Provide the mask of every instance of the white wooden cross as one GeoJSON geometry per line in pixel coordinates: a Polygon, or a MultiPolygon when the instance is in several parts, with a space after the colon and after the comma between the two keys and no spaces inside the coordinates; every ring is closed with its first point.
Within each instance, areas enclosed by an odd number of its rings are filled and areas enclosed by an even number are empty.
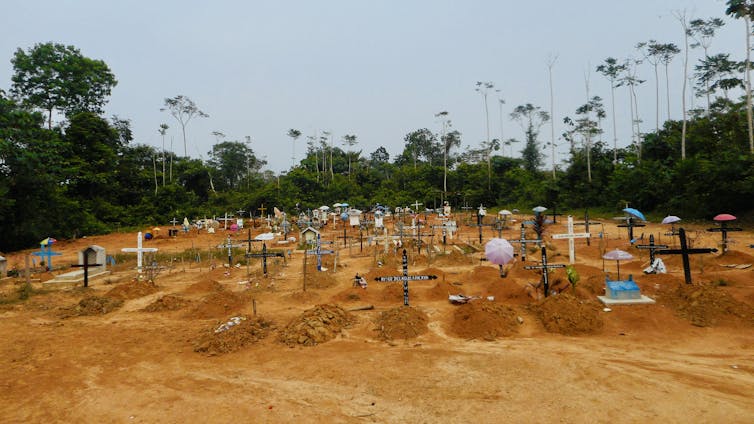
{"type": "Polygon", "coordinates": [[[568,239],[569,245],[569,263],[574,265],[575,261],[575,244],[574,240],[577,238],[590,238],[590,233],[573,233],[573,216],[569,214],[567,224],[567,233],[563,234],[553,234],[552,237],[554,239],[568,239]]]}
{"type": "Polygon", "coordinates": [[[138,273],[142,274],[143,252],[155,252],[159,250],[156,248],[146,248],[142,247],[143,239],[142,232],[138,232],[137,239],[137,248],[123,248],[122,251],[130,253],[137,252],[137,265],[138,273]]]}

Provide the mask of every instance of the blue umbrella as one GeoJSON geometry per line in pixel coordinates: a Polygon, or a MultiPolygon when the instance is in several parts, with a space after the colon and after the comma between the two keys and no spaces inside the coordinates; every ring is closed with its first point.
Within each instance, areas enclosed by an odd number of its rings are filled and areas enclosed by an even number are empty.
{"type": "Polygon", "coordinates": [[[643,221],[647,221],[646,220],[645,216],[641,212],[634,208],[624,208],[623,211],[640,219],[643,221]]]}

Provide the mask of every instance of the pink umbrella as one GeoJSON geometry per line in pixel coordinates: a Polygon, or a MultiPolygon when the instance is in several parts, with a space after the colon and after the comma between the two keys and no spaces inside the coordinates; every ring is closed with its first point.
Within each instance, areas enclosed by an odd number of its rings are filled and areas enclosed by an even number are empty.
{"type": "Polygon", "coordinates": [[[609,252],[608,252],[603,255],[603,259],[615,260],[617,264],[617,269],[618,281],[620,281],[620,271],[619,262],[622,260],[629,260],[633,259],[633,255],[627,252],[623,251],[619,249],[615,249],[609,252]]]}
{"type": "Polygon", "coordinates": [[[493,238],[485,244],[485,256],[489,262],[500,265],[504,265],[510,262],[514,257],[514,248],[507,240],[500,238],[493,238]]]}
{"type": "Polygon", "coordinates": [[[485,244],[485,255],[488,261],[498,265],[500,270],[500,276],[505,278],[506,272],[503,268],[503,266],[511,261],[514,257],[514,250],[512,245],[507,240],[500,238],[493,238],[485,244]]]}
{"type": "Polygon", "coordinates": [[[728,221],[732,221],[737,219],[736,217],[730,214],[717,214],[713,219],[714,221],[723,222],[728,221]]]}

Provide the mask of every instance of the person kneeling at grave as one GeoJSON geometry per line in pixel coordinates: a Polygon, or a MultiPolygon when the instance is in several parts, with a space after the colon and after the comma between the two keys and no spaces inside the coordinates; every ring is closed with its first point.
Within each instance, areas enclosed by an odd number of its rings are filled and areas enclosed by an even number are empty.
{"type": "Polygon", "coordinates": [[[356,287],[360,287],[364,289],[368,288],[367,287],[367,283],[366,279],[358,274],[355,275],[353,286],[356,287]]]}

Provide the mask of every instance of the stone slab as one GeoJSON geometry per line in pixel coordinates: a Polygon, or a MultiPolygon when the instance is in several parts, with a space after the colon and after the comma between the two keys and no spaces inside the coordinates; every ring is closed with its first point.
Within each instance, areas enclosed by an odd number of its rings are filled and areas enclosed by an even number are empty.
{"type": "Polygon", "coordinates": [[[606,305],[622,305],[645,304],[654,304],[655,300],[645,295],[641,295],[641,298],[637,299],[612,299],[606,296],[597,296],[602,303],[606,305]]]}

